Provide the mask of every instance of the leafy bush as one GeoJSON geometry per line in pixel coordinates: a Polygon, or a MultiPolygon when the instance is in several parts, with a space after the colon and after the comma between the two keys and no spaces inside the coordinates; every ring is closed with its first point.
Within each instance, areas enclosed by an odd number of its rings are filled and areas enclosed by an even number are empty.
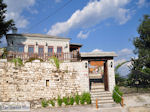
{"type": "Polygon", "coordinates": [[[55,102],[52,100],[50,100],[49,103],[54,107],[55,106],[55,102]]]}
{"type": "Polygon", "coordinates": [[[61,96],[58,96],[57,101],[58,105],[61,106],[63,102],[61,98],[59,97],[61,96]]]}
{"type": "Polygon", "coordinates": [[[85,102],[85,100],[83,96],[81,96],[80,99],[80,103],[83,105],[85,102]]]}
{"type": "Polygon", "coordinates": [[[19,58],[15,58],[10,61],[13,62],[15,65],[15,67],[22,66],[23,66],[23,63],[21,59],[19,58]]]}
{"type": "Polygon", "coordinates": [[[85,101],[88,103],[86,104],[91,104],[91,97],[90,93],[84,93],[85,95],[85,101]]]}
{"type": "Polygon", "coordinates": [[[119,87],[117,86],[114,87],[114,91],[113,91],[113,98],[116,103],[121,103],[121,97],[119,97],[123,95],[123,93],[122,92],[120,92],[119,87]],[[117,93],[119,93],[117,94],[117,93]],[[118,94],[120,94],[118,95],[118,94]],[[115,92],[116,91],[116,92],[115,92]],[[117,92],[117,93],[116,92],[117,92]],[[119,96],[120,95],[120,96],[119,96]]]}
{"type": "Polygon", "coordinates": [[[42,107],[47,107],[48,106],[48,102],[46,100],[42,100],[41,105],[42,103],[42,107]]]}
{"type": "Polygon", "coordinates": [[[70,97],[69,102],[70,105],[73,105],[74,103],[74,98],[72,97],[70,97]]]}
{"type": "Polygon", "coordinates": [[[66,104],[64,105],[69,105],[69,98],[68,97],[64,97],[63,100],[63,102],[66,104]]]}
{"type": "Polygon", "coordinates": [[[76,104],[79,104],[80,100],[80,96],[78,94],[75,96],[75,100],[76,104]]]}
{"type": "Polygon", "coordinates": [[[85,104],[83,103],[87,102],[87,104],[91,104],[91,98],[90,93],[88,93],[84,92],[81,96],[80,101],[81,104],[85,104]]]}
{"type": "Polygon", "coordinates": [[[8,52],[6,48],[1,48],[2,52],[3,51],[2,55],[2,59],[6,59],[7,57],[8,52]]]}

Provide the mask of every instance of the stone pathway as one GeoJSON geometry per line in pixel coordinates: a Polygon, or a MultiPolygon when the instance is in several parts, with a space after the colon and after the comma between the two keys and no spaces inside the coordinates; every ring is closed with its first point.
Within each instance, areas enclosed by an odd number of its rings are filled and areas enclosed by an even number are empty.
{"type": "Polygon", "coordinates": [[[97,109],[94,107],[90,105],[80,106],[68,107],[48,108],[32,109],[31,112],[150,112],[150,94],[132,94],[130,95],[125,95],[124,97],[124,101],[125,105],[124,107],[120,107],[106,108],[101,108],[97,109]]]}
{"type": "Polygon", "coordinates": [[[100,109],[102,108],[96,109],[95,107],[89,106],[76,106],[74,107],[64,107],[58,108],[60,107],[56,108],[47,108],[39,109],[31,110],[31,112],[122,112],[121,109],[122,108],[112,108],[114,109],[110,108],[105,109],[107,108],[100,109]]]}

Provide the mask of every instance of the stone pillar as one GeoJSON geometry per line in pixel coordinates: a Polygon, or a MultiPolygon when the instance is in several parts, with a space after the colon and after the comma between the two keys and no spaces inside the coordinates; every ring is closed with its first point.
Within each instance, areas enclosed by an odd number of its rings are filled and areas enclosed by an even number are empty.
{"type": "Polygon", "coordinates": [[[109,90],[112,94],[115,84],[115,78],[114,65],[114,60],[109,60],[107,61],[108,73],[108,82],[109,90]]]}

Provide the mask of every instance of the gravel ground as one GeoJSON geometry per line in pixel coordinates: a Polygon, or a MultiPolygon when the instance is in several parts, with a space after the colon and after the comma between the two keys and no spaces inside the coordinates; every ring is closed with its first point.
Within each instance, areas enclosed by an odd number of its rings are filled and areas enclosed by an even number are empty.
{"type": "Polygon", "coordinates": [[[150,94],[128,94],[124,95],[124,105],[125,103],[124,107],[120,107],[106,108],[101,108],[97,109],[93,106],[89,105],[81,106],[77,106],[69,107],[71,106],[66,107],[44,108],[35,109],[31,109],[31,112],[150,112],[150,94]]]}

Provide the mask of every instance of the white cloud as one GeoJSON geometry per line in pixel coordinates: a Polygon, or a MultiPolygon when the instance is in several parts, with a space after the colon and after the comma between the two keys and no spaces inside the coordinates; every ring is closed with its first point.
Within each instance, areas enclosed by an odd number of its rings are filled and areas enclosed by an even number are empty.
{"type": "Polygon", "coordinates": [[[121,55],[121,57],[133,54],[133,51],[130,49],[125,48],[123,49],[119,51],[118,51],[117,55],[118,53],[118,57],[120,57],[121,55]]]}
{"type": "MultiPolygon", "coordinates": [[[[132,60],[131,59],[134,55],[132,50],[130,49],[125,48],[117,52],[118,57],[116,58],[115,59],[115,66],[117,66],[117,65],[122,63],[123,62],[132,60]]],[[[128,66],[132,65],[131,64],[131,62],[129,62],[125,64],[120,67],[118,71],[119,71],[119,72],[122,76],[126,76],[130,71],[128,66]]]]}
{"type": "Polygon", "coordinates": [[[48,30],[48,34],[54,35],[58,35],[63,34],[71,30],[71,29],[78,28],[88,28],[93,26],[99,23],[104,20],[109,18],[113,18],[118,21],[119,21],[120,24],[123,24],[127,22],[130,18],[130,10],[125,8],[124,7],[128,4],[130,0],[93,0],[95,1],[91,1],[81,10],[76,10],[69,19],[63,22],[59,22],[53,25],[49,31],[48,30]]]}
{"type": "Polygon", "coordinates": [[[95,52],[103,52],[103,50],[99,49],[95,49],[91,52],[97,53],[95,52]]]}
{"type": "Polygon", "coordinates": [[[142,7],[145,5],[146,1],[147,0],[140,0],[136,3],[140,9],[142,7]]]}
{"type": "Polygon", "coordinates": [[[79,38],[86,39],[88,36],[90,32],[83,33],[85,32],[81,31],[80,31],[77,36],[79,38]]]}
{"type": "Polygon", "coordinates": [[[27,19],[23,16],[22,15],[23,10],[27,9],[31,9],[29,8],[35,4],[35,0],[6,0],[4,1],[7,5],[7,10],[6,17],[7,21],[9,19],[13,19],[15,21],[16,27],[21,28],[25,28],[28,24],[29,23],[27,19]]]}

